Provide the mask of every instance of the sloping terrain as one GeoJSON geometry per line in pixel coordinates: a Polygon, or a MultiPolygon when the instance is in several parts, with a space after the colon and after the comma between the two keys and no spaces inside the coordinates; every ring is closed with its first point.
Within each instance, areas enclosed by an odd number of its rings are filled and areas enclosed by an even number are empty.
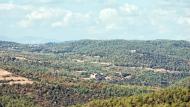
{"type": "Polygon", "coordinates": [[[16,84],[31,84],[34,82],[30,80],[24,77],[23,77],[16,75],[13,74],[5,70],[1,69],[0,70],[0,84],[11,84],[9,85],[16,84]]]}
{"type": "Polygon", "coordinates": [[[189,107],[190,105],[190,90],[186,88],[174,88],[172,89],[168,89],[153,93],[149,94],[144,94],[136,96],[127,97],[117,98],[113,98],[105,100],[96,100],[88,103],[84,105],[78,105],[75,107],[189,107]]]}
{"type": "Polygon", "coordinates": [[[188,89],[183,90],[183,86],[189,86],[190,68],[190,42],[186,41],[159,40],[149,41],[139,41],[117,40],[81,40],[79,41],[74,41],[59,43],[33,44],[20,44],[12,42],[0,41],[0,69],[0,94],[0,103],[6,107],[36,107],[37,104],[41,107],[65,107],[80,104],[86,104],[90,107],[96,107],[98,106],[97,102],[101,102],[100,107],[105,107],[110,104],[115,107],[121,107],[124,102],[130,106],[142,106],[147,107],[148,105],[166,107],[174,106],[175,107],[185,106],[189,104],[189,96],[188,89]],[[172,93],[164,88],[172,87],[180,87],[182,90],[173,91],[172,93]],[[158,105],[153,105],[155,100],[158,105]],[[179,103],[175,100],[179,98],[179,103]],[[15,106],[15,102],[17,102],[18,106],[15,106]],[[132,100],[135,104],[131,105],[132,100]],[[142,95],[147,96],[145,99],[142,95]],[[122,100],[120,102],[116,99],[122,100]],[[141,105],[134,105],[137,103],[141,105]],[[142,102],[138,100],[144,100],[142,102]],[[30,106],[28,102],[31,102],[30,106]],[[118,101],[119,103],[114,103],[118,101]]]}
{"type": "Polygon", "coordinates": [[[186,71],[190,70],[190,42],[186,41],[163,40],[144,41],[140,41],[136,40],[137,41],[121,40],[82,40],[78,41],[74,41],[59,43],[52,43],[40,44],[34,45],[20,44],[9,42],[0,41],[0,46],[2,50],[24,51],[33,52],[44,53],[65,54],[76,54],[92,56],[98,56],[105,62],[114,62],[114,64],[119,66],[136,67],[162,68],[168,70],[182,71],[186,71]]]}

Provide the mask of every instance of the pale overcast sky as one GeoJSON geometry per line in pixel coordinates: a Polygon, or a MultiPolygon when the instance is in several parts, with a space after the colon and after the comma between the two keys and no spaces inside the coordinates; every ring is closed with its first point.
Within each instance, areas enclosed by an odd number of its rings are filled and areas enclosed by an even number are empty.
{"type": "Polygon", "coordinates": [[[6,40],[19,42],[24,43],[54,42],[58,42],[71,40],[88,39],[135,39],[142,40],[163,39],[186,40],[190,40],[190,0],[0,0],[0,40],[6,40]]]}

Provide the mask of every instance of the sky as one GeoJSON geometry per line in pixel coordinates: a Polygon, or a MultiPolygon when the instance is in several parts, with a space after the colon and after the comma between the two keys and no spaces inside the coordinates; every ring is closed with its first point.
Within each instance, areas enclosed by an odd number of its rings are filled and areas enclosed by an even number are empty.
{"type": "Polygon", "coordinates": [[[101,39],[105,40],[110,39],[142,40],[166,39],[179,40],[190,40],[190,0],[0,0],[0,40],[13,41],[23,43],[34,43],[55,42],[59,42],[72,40],[89,39],[101,39]]]}

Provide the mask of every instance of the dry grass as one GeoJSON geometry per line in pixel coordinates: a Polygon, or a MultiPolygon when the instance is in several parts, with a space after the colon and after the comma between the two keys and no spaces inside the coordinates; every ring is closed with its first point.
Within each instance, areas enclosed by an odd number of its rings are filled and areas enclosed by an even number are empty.
{"type": "Polygon", "coordinates": [[[31,84],[34,82],[32,81],[27,78],[16,75],[13,74],[5,70],[1,69],[0,70],[0,81],[3,81],[7,84],[11,84],[9,85],[16,84],[31,84]]]}

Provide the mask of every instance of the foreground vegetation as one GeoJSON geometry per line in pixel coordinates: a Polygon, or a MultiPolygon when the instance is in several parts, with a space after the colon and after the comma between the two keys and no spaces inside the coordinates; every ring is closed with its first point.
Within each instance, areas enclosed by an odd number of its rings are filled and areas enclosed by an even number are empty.
{"type": "Polygon", "coordinates": [[[175,88],[173,89],[168,89],[161,91],[149,94],[144,94],[136,96],[126,97],[117,98],[113,98],[105,100],[96,100],[88,103],[84,105],[77,105],[74,107],[189,107],[190,105],[190,89],[184,88],[175,88]]]}

